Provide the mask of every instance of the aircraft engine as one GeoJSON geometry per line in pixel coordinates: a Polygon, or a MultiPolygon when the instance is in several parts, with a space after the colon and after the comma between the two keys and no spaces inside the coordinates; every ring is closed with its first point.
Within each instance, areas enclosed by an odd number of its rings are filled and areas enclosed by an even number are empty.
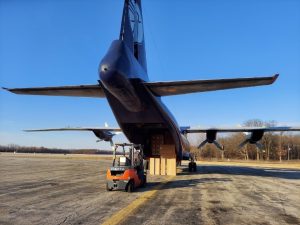
{"type": "Polygon", "coordinates": [[[208,143],[213,144],[220,150],[222,151],[224,150],[224,146],[220,144],[220,143],[216,141],[217,131],[218,130],[207,130],[206,133],[206,139],[201,143],[200,144],[198,147],[198,149],[201,149],[204,145],[208,143]]]}
{"type": "Polygon", "coordinates": [[[110,143],[112,147],[114,144],[112,139],[116,134],[109,131],[103,131],[95,130],[92,132],[96,135],[95,136],[99,138],[98,142],[101,141],[111,142],[110,143]]]}
{"type": "Polygon", "coordinates": [[[245,140],[239,145],[239,148],[241,148],[245,146],[245,145],[249,143],[250,144],[255,144],[259,149],[263,149],[261,148],[263,147],[261,143],[258,142],[262,139],[262,138],[264,134],[264,130],[255,130],[250,133],[252,134],[247,135],[245,140]]]}

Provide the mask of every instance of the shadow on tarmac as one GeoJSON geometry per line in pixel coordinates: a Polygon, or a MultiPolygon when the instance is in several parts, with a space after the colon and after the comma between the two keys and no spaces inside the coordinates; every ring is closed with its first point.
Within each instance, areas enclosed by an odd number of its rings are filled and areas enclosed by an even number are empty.
{"type": "MultiPolygon", "coordinates": [[[[293,179],[297,180],[300,179],[300,170],[296,169],[272,168],[257,168],[242,166],[227,166],[197,165],[197,172],[189,172],[187,167],[181,168],[181,172],[176,175],[179,177],[186,176],[214,174],[220,174],[242,176],[270,177],[276,178],[287,179],[293,179]]],[[[229,178],[210,178],[206,177],[194,179],[191,176],[191,179],[184,179],[172,180],[159,189],[169,189],[187,187],[195,186],[200,183],[228,182],[233,181],[229,178]]],[[[135,191],[140,192],[144,192],[153,189],[164,181],[159,182],[149,182],[145,188],[139,188],[135,191]]]]}
{"type": "MultiPolygon", "coordinates": [[[[232,180],[228,178],[199,178],[197,179],[189,179],[181,180],[183,179],[177,180],[172,180],[167,182],[166,185],[163,186],[159,188],[160,190],[169,189],[179,188],[186,187],[191,187],[195,186],[200,183],[208,183],[225,182],[229,182],[232,180]]],[[[151,189],[155,189],[158,185],[162,183],[163,182],[151,182],[146,184],[148,185],[144,188],[140,188],[135,191],[137,192],[143,192],[147,191],[151,189]]]]}
{"type": "Polygon", "coordinates": [[[266,168],[241,166],[227,166],[197,165],[197,171],[196,173],[192,173],[188,171],[188,168],[183,168],[182,173],[178,174],[179,176],[183,175],[187,175],[212,174],[223,174],[234,175],[251,176],[266,177],[270,177],[286,179],[300,179],[300,170],[296,169],[276,168],[266,168]]]}

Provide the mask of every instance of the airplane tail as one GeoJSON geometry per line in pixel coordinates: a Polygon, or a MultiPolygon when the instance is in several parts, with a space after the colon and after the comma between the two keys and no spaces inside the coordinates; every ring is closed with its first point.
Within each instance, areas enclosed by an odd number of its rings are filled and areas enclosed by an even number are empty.
{"type": "Polygon", "coordinates": [[[131,49],[132,52],[141,65],[145,70],[147,72],[146,54],[145,49],[145,45],[143,25],[142,9],[141,4],[141,0],[125,0],[124,4],[122,20],[121,25],[120,37],[119,39],[124,41],[129,49],[131,49]]]}

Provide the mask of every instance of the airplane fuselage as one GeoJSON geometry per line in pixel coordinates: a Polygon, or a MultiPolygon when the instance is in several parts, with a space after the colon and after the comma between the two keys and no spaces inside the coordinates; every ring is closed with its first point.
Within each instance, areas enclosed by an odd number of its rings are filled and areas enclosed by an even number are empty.
{"type": "Polygon", "coordinates": [[[173,116],[162,102],[160,97],[154,96],[143,83],[149,80],[147,73],[141,66],[135,57],[122,40],[115,40],[102,60],[99,67],[99,82],[103,89],[118,123],[129,141],[138,144],[143,144],[145,147],[145,153],[150,155],[151,139],[152,135],[164,135],[164,144],[174,144],[177,154],[178,159],[181,158],[183,150],[188,148],[189,145],[187,139],[181,133],[177,123],[173,116]]]}

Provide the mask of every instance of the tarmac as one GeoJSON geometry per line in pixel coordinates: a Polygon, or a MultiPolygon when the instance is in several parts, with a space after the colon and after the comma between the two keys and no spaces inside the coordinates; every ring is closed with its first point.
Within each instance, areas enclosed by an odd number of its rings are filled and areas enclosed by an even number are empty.
{"type": "Polygon", "coordinates": [[[65,155],[29,154],[16,154],[0,153],[0,224],[120,224],[279,224],[300,224],[300,171],[296,164],[289,166],[277,164],[273,166],[269,164],[237,163],[232,162],[220,163],[198,162],[198,173],[188,173],[185,166],[181,166],[179,175],[175,177],[149,176],[147,188],[138,189],[133,193],[119,191],[107,192],[105,188],[106,169],[111,165],[110,157],[65,155]]]}

